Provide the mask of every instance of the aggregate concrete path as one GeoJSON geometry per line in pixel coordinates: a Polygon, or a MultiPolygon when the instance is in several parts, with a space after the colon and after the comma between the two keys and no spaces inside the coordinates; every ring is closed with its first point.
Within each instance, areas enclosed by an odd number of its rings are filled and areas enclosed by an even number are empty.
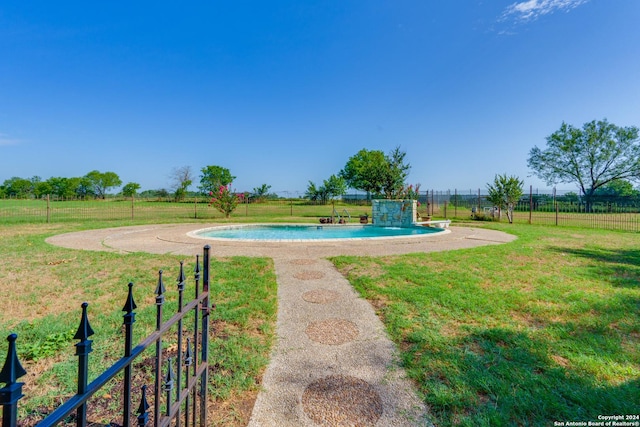
{"type": "Polygon", "coordinates": [[[430,426],[428,410],[420,400],[396,359],[396,348],[386,335],[384,327],[369,303],[358,296],[348,282],[325,257],[339,255],[373,256],[459,249],[508,242],[516,237],[504,233],[485,229],[452,227],[448,233],[417,237],[376,240],[354,240],[335,242],[232,242],[201,239],[186,233],[216,225],[180,224],[124,227],[76,232],[50,237],[48,243],[70,248],[109,251],[191,255],[201,253],[203,244],[210,244],[212,256],[264,256],[273,258],[278,286],[277,341],[249,422],[249,427],[348,426],[430,426]]]}

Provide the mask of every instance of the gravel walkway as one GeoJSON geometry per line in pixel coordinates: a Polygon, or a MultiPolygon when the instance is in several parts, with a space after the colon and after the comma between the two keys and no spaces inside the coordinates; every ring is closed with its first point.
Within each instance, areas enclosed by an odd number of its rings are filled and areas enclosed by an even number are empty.
{"type": "Polygon", "coordinates": [[[397,350],[384,331],[384,327],[368,302],[357,295],[349,283],[325,257],[339,255],[378,256],[382,255],[449,250],[510,242],[514,236],[492,230],[451,227],[450,233],[408,238],[378,240],[304,243],[278,243],[205,241],[186,233],[216,225],[181,224],[173,225],[139,226],[83,231],[55,236],[47,239],[47,243],[70,248],[107,251],[188,254],[200,253],[204,244],[210,244],[212,256],[266,256],[274,259],[278,288],[277,341],[249,422],[249,427],[350,426],[430,426],[427,409],[419,399],[396,358],[397,350]]]}
{"type": "Polygon", "coordinates": [[[278,258],[274,260],[277,275],[279,308],[277,323],[278,341],[263,381],[263,389],[255,404],[250,426],[375,426],[421,426],[429,424],[425,407],[415,394],[409,381],[404,378],[404,373],[395,359],[395,347],[385,334],[384,327],[368,302],[358,296],[345,278],[325,259],[293,258],[278,258]]]}

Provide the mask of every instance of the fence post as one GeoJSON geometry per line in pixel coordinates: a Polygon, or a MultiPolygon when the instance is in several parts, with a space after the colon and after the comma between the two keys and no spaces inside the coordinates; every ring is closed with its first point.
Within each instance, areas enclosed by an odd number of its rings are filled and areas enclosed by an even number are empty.
{"type": "MultiPolygon", "coordinates": [[[[156,342],[155,378],[154,403],[154,421],[155,425],[158,425],[160,420],[160,401],[161,381],[162,345],[162,336],[159,336],[156,342]]],[[[163,272],[161,269],[158,274],[159,275],[158,282],[155,292],[156,296],[155,301],[157,307],[156,312],[156,330],[160,331],[162,324],[162,316],[164,300],[164,295],[165,289],[162,276],[163,272]]]]}
{"type": "MultiPolygon", "coordinates": [[[[199,308],[194,311],[194,335],[193,358],[193,375],[195,376],[197,372],[198,360],[198,343],[199,319],[199,308]]],[[[194,269],[195,291],[195,298],[197,299],[199,296],[199,290],[201,274],[200,265],[200,260],[199,255],[196,255],[196,265],[194,269]]],[[[192,425],[195,427],[196,423],[197,413],[197,399],[194,394],[192,413],[193,420],[192,421],[192,425]]]]}
{"type": "Polygon", "coordinates": [[[23,383],[17,382],[17,379],[25,375],[26,372],[21,365],[17,356],[16,346],[17,334],[11,334],[6,338],[9,343],[5,364],[0,372],[0,383],[5,383],[5,387],[0,388],[0,403],[3,408],[3,418],[2,427],[10,427],[17,426],[17,406],[19,399],[23,398],[22,391],[23,383]]]}
{"type": "Polygon", "coordinates": [[[134,217],[134,199],[135,197],[132,193],[131,200],[131,218],[133,221],[134,217]]]}
{"type": "Polygon", "coordinates": [[[556,197],[556,189],[554,186],[553,191],[553,201],[555,213],[555,225],[558,226],[558,205],[556,197]]]}
{"type": "MultiPolygon", "coordinates": [[[[201,362],[206,363],[208,362],[208,346],[209,324],[210,300],[208,294],[202,302],[202,309],[203,313],[202,318],[202,337],[201,362]]],[[[200,425],[204,427],[208,426],[207,419],[207,397],[208,375],[208,369],[203,372],[201,379],[200,404],[200,425]]],[[[203,261],[203,292],[209,293],[210,263],[210,246],[206,245],[204,248],[203,261]]]]}
{"type": "MultiPolygon", "coordinates": [[[[183,321],[181,318],[178,322],[178,338],[177,361],[177,369],[176,382],[178,386],[177,389],[177,395],[176,400],[179,401],[182,388],[182,358],[183,352],[182,348],[183,336],[183,321]]],[[[177,285],[179,297],[178,306],[178,312],[183,313],[183,295],[186,278],[184,271],[184,262],[180,260],[180,268],[177,280],[177,285]]],[[[180,427],[181,420],[180,417],[180,410],[178,410],[178,414],[175,423],[176,427],[180,427]]]]}
{"type": "MultiPolygon", "coordinates": [[[[133,298],[133,283],[128,283],[128,294],[126,302],[122,310],[126,313],[124,314],[125,338],[125,342],[124,357],[131,357],[133,335],[132,327],[135,322],[135,313],[134,311],[137,307],[133,298]]],[[[131,365],[127,365],[124,371],[124,390],[123,397],[124,401],[123,422],[123,427],[129,427],[130,423],[131,409],[131,365]]]]}
{"type": "Polygon", "coordinates": [[[46,199],[47,203],[46,214],[46,223],[50,223],[50,195],[48,194],[46,199]]]}
{"type": "MultiPolygon", "coordinates": [[[[78,364],[77,394],[82,395],[86,393],[88,381],[88,356],[92,349],[92,340],[87,339],[94,334],[88,320],[87,312],[88,302],[82,303],[82,315],[79,327],[73,338],[79,340],[76,345],[76,355],[79,357],[78,364]]],[[[87,410],[86,402],[78,407],[76,423],[77,427],[85,427],[87,422],[86,418],[87,410]]]]}
{"type": "Polygon", "coordinates": [[[432,188],[431,193],[431,217],[435,216],[434,215],[434,191],[432,188]]]}
{"type": "Polygon", "coordinates": [[[458,217],[457,212],[458,197],[457,196],[457,189],[454,189],[454,218],[456,218],[458,217]]]}
{"type": "Polygon", "coordinates": [[[529,206],[529,224],[532,224],[532,213],[533,209],[532,190],[532,185],[530,185],[530,189],[529,206]]]}

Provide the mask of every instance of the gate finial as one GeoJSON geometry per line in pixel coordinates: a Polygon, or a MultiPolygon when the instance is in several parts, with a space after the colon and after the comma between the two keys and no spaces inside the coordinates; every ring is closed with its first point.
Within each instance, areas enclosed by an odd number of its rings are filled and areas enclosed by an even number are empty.
{"type": "Polygon", "coordinates": [[[82,310],[82,315],[80,324],[76,333],[73,338],[81,341],[81,342],[85,341],[94,334],[94,332],[89,323],[87,312],[88,303],[86,302],[81,304],[82,310]]]}
{"type": "Polygon", "coordinates": [[[131,281],[128,285],[128,294],[127,299],[123,308],[122,311],[126,312],[127,314],[131,314],[137,307],[137,306],[134,300],[133,295],[132,289],[134,285],[131,281]]]}
{"type": "Polygon", "coordinates": [[[9,342],[7,356],[5,363],[0,373],[0,383],[4,383],[8,386],[15,383],[17,379],[27,374],[26,372],[20,363],[17,354],[15,342],[17,338],[17,334],[13,333],[7,337],[7,341],[9,342]]]}
{"type": "Polygon", "coordinates": [[[140,404],[137,411],[138,417],[137,416],[138,422],[138,427],[142,427],[146,425],[148,421],[149,415],[147,411],[150,407],[148,402],[146,398],[146,392],[147,386],[143,385],[141,388],[141,399],[140,404]]]}

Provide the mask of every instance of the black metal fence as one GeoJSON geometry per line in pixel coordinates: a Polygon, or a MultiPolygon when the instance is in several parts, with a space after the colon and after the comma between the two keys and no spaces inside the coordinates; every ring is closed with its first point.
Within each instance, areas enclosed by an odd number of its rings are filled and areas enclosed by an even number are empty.
{"type": "MultiPolygon", "coordinates": [[[[540,191],[529,187],[528,191],[521,197],[514,209],[514,222],[560,226],[571,226],[636,232],[640,232],[640,196],[595,195],[588,199],[573,192],[552,190],[540,191]]],[[[503,213],[489,200],[487,194],[479,189],[464,191],[428,191],[418,197],[421,204],[419,212],[424,215],[449,218],[468,218],[478,220],[499,220],[503,213]]]]}
{"type": "MultiPolygon", "coordinates": [[[[80,341],[75,344],[78,361],[77,392],[37,424],[42,427],[52,426],[75,417],[76,426],[87,426],[87,401],[117,375],[123,374],[122,413],[122,426],[128,427],[133,424],[144,427],[151,420],[154,426],[167,426],[172,423],[177,426],[207,426],[207,406],[209,313],[211,309],[209,294],[210,247],[206,245],[203,251],[203,264],[201,270],[200,255],[196,256],[194,271],[195,297],[185,304],[183,295],[187,281],[182,261],[177,279],[178,297],[177,311],[169,320],[164,321],[165,288],[162,270],[160,272],[155,292],[156,316],[156,330],[136,346],[132,345],[136,306],[133,295],[133,284],[129,283],[129,291],[124,307],[124,354],[118,361],[92,381],[88,382],[89,355],[92,351],[92,342],[89,338],[94,334],[89,322],[87,302],[83,303],[80,324],[74,338],[80,341]],[[147,385],[143,385],[137,398],[137,417],[133,417],[132,378],[133,362],[148,348],[155,344],[155,358],[153,396],[146,395],[147,385]],[[163,337],[169,334],[177,326],[177,351],[175,357],[168,357],[167,349],[163,348],[163,337]]],[[[16,334],[10,334],[7,339],[9,343],[6,360],[0,373],[0,382],[6,385],[0,389],[0,403],[3,408],[2,427],[18,427],[18,403],[22,396],[22,383],[17,380],[27,374],[18,359],[16,334]]]]}
{"type": "MultiPolygon", "coordinates": [[[[173,220],[222,218],[221,214],[209,207],[207,198],[194,198],[177,204],[169,199],[152,199],[64,200],[48,198],[23,200],[9,199],[0,200],[0,222],[56,222],[68,220],[120,220],[135,219],[164,221],[173,220]]],[[[597,195],[588,199],[571,191],[557,191],[553,189],[538,190],[529,187],[515,208],[514,221],[535,224],[599,228],[640,232],[640,196],[597,195]]],[[[463,219],[496,220],[496,209],[488,199],[486,190],[476,189],[463,190],[455,189],[445,191],[429,190],[420,192],[418,199],[420,203],[419,212],[422,216],[430,216],[463,219]]],[[[318,217],[331,215],[332,203],[324,205],[301,198],[284,198],[292,194],[286,193],[280,198],[257,199],[245,198],[243,203],[237,207],[232,216],[237,218],[253,216],[268,220],[297,216],[306,217],[315,222],[318,217]]],[[[346,208],[353,217],[370,213],[370,200],[364,192],[344,195],[336,204],[346,208]]]]}

